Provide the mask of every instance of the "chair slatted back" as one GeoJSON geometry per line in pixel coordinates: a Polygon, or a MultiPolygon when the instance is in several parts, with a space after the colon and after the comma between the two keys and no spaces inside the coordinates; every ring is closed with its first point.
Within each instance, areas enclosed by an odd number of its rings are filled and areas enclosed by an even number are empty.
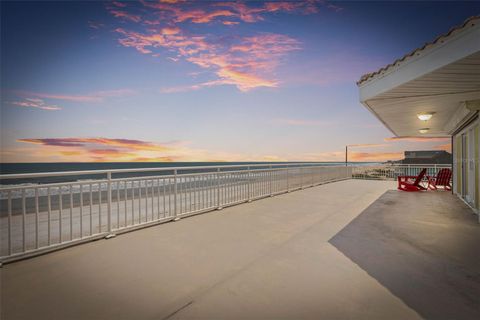
{"type": "Polygon", "coordinates": [[[437,174],[436,180],[435,181],[435,185],[440,186],[448,186],[450,183],[452,172],[449,168],[442,168],[437,174]]]}
{"type": "Polygon", "coordinates": [[[415,186],[419,186],[420,182],[422,181],[426,174],[427,170],[425,167],[419,174],[416,178],[413,184],[415,186]]]}

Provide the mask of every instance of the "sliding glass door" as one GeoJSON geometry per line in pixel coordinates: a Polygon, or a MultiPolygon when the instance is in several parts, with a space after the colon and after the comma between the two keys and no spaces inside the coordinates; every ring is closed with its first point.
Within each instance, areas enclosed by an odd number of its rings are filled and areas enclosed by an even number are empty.
{"type": "Polygon", "coordinates": [[[478,210],[480,198],[479,187],[479,126],[480,126],[478,118],[474,123],[471,124],[456,136],[454,140],[456,144],[455,149],[455,171],[457,175],[457,185],[455,189],[458,194],[470,205],[478,210]]]}

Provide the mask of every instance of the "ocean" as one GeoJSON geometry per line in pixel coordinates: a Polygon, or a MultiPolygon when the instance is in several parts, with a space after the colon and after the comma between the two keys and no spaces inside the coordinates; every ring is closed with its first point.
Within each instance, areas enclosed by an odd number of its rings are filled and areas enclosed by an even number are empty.
{"type": "MultiPolygon", "coordinates": [[[[30,173],[53,172],[78,171],[103,170],[129,169],[148,168],[157,168],[161,169],[177,167],[216,166],[243,165],[254,165],[287,164],[296,163],[301,164],[306,162],[100,162],[93,162],[89,163],[85,162],[60,162],[56,163],[0,163],[0,174],[15,174],[30,173]]],[[[1,180],[0,184],[20,184],[29,183],[36,184],[64,182],[69,181],[86,180],[104,178],[104,175],[98,175],[91,174],[84,175],[61,177],[35,178],[23,179],[9,179],[1,180]]],[[[134,173],[134,174],[129,173],[115,174],[114,178],[118,178],[136,176],[142,176],[168,174],[173,172],[168,171],[134,173]]],[[[344,165],[344,162],[318,162],[318,164],[327,166],[344,165]]],[[[349,163],[349,165],[367,165],[373,163],[361,162],[349,163]]],[[[190,173],[203,171],[200,169],[196,170],[189,170],[190,173]]]]}
{"type": "MultiPolygon", "coordinates": [[[[0,183],[3,187],[0,191],[0,216],[5,216],[8,207],[7,198],[12,197],[11,209],[13,214],[22,214],[22,196],[26,197],[24,205],[27,213],[32,213],[35,209],[35,196],[39,196],[37,205],[40,210],[46,210],[48,203],[48,194],[52,195],[50,205],[52,209],[58,209],[61,203],[67,204],[71,202],[72,207],[79,207],[81,202],[80,194],[84,194],[86,199],[93,194],[92,204],[97,204],[102,200],[107,198],[107,185],[105,181],[95,182],[91,180],[105,179],[105,174],[89,174],[66,176],[54,176],[39,178],[1,179],[0,183]],[[81,182],[67,187],[59,187],[47,188],[49,183],[63,183],[66,182],[81,182]],[[80,184],[90,185],[90,193],[85,193],[85,189],[81,189],[80,184]],[[13,192],[8,191],[11,187],[21,186],[21,189],[14,189],[13,192]]],[[[7,174],[80,171],[108,170],[125,169],[154,168],[163,169],[159,171],[124,173],[112,173],[112,178],[121,178],[171,175],[173,171],[164,169],[189,167],[189,169],[178,169],[178,174],[185,173],[211,172],[215,169],[192,169],[192,167],[246,165],[261,165],[266,167],[271,164],[282,165],[295,163],[301,165],[301,162],[192,162],[122,163],[6,163],[0,164],[0,174],[7,174]]],[[[125,184],[121,187],[117,184],[113,185],[113,200],[123,199],[134,190],[145,188],[145,181],[143,188],[141,181],[129,181],[129,185],[125,184]]],[[[165,187],[171,193],[171,179],[156,179],[150,183],[157,188],[165,187]]],[[[317,162],[319,166],[344,166],[345,162],[317,162]]],[[[186,181],[179,180],[179,187],[184,191],[191,187],[186,181]]],[[[209,176],[202,182],[207,187],[212,187],[209,176]]],[[[235,178],[229,177],[225,182],[233,184],[235,178]]],[[[225,169],[221,171],[245,170],[241,168],[225,169]]],[[[353,163],[349,165],[367,165],[373,163],[353,163]]]]}

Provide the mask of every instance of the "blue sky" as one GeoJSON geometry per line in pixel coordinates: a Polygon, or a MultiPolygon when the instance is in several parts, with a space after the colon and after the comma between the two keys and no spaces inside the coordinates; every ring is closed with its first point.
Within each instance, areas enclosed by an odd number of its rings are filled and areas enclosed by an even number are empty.
{"type": "Polygon", "coordinates": [[[287,160],[328,161],[343,160],[344,145],[369,144],[352,148],[352,159],[359,161],[398,159],[404,150],[449,149],[449,139],[437,139],[421,142],[408,140],[390,141],[391,134],[358,102],[358,89],[355,83],[362,74],[376,70],[460,24],[470,16],[480,13],[480,2],[364,2],[286,1],[202,2],[161,0],[149,2],[120,1],[116,2],[1,2],[1,153],[3,162],[102,161],[220,161],[287,160]]]}

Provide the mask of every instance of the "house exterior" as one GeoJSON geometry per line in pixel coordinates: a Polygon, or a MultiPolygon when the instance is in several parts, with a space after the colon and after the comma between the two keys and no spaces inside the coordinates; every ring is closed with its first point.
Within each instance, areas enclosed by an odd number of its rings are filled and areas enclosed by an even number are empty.
{"type": "Polygon", "coordinates": [[[430,42],[375,72],[364,75],[357,83],[362,104],[370,111],[397,137],[429,138],[450,137],[452,142],[453,160],[453,192],[463,199],[478,215],[480,211],[479,163],[480,91],[480,16],[474,16],[465,21],[463,25],[454,28],[430,42]]]}
{"type": "Polygon", "coordinates": [[[421,164],[419,163],[428,164],[452,164],[452,155],[444,150],[427,150],[425,151],[404,151],[404,159],[400,161],[403,164],[421,164]]]}

